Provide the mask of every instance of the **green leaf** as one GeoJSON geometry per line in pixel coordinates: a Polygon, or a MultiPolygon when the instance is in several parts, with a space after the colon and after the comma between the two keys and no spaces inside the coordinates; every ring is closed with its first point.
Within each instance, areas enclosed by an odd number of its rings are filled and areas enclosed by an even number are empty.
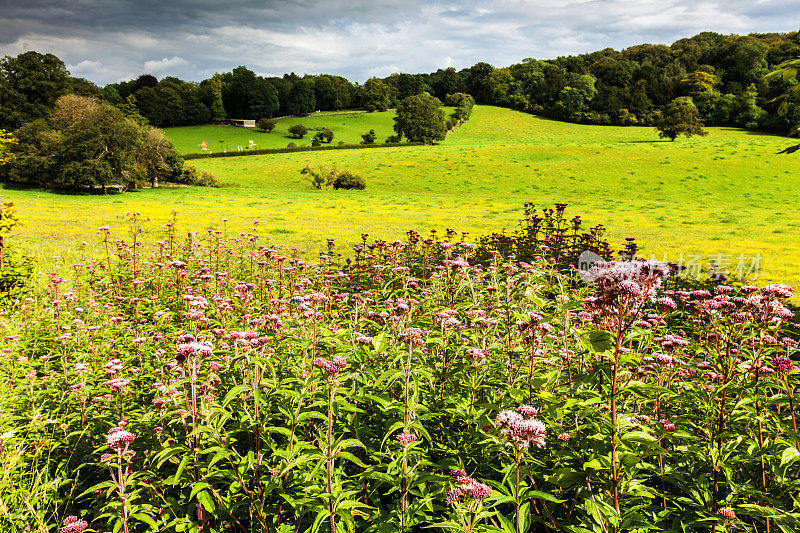
{"type": "Polygon", "coordinates": [[[614,348],[615,344],[612,336],[609,332],[602,330],[592,330],[589,334],[589,340],[592,351],[599,353],[608,351],[614,348]]]}
{"type": "Polygon", "coordinates": [[[154,519],[145,513],[136,513],[131,515],[131,518],[145,523],[153,529],[158,531],[158,526],[154,519]]]}
{"type": "Polygon", "coordinates": [[[781,468],[800,459],[800,452],[794,447],[788,447],[781,453],[781,461],[780,466],[781,468]]]}
{"type": "Polygon", "coordinates": [[[175,474],[173,480],[172,484],[174,485],[178,483],[181,475],[183,471],[188,463],[190,457],[189,454],[185,454],[179,464],[175,474]]]}

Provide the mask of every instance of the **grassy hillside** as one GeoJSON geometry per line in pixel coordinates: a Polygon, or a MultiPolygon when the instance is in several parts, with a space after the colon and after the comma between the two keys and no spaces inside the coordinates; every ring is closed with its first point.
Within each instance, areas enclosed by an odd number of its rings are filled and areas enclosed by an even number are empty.
{"type": "MultiPolygon", "coordinates": [[[[120,226],[113,216],[133,210],[153,218],[150,228],[157,229],[177,210],[179,223],[186,229],[204,229],[227,217],[230,228],[242,229],[257,218],[277,240],[315,250],[322,248],[326,237],[336,238],[342,245],[355,242],[362,231],[381,238],[402,237],[403,231],[450,227],[476,234],[514,227],[526,200],[547,207],[558,201],[570,203],[569,213],[581,214],[588,223],[605,223],[614,239],[637,236],[645,251],[668,259],[705,260],[715,253],[735,263],[738,254],[761,254],[762,279],[800,283],[800,259],[795,251],[800,231],[800,157],[775,153],[792,143],[785,138],[726,128],[710,128],[708,137],[661,142],[653,129],[574,125],[551,121],[501,108],[477,106],[471,119],[439,146],[359,151],[311,152],[194,161],[197,167],[213,171],[221,180],[238,186],[220,189],[143,190],[117,196],[71,196],[30,191],[4,191],[3,199],[30,206],[20,214],[27,224],[20,232],[39,243],[81,241],[102,225],[120,226]],[[303,181],[299,171],[306,163],[343,167],[365,176],[369,187],[364,191],[314,191],[303,181]]],[[[71,262],[69,247],[59,249],[57,261],[71,262]]],[[[381,120],[381,113],[364,116],[364,121],[381,120]]],[[[352,131],[379,128],[365,122],[352,131]]],[[[44,244],[42,249],[51,257],[53,248],[44,244]]]]}
{"type": "Polygon", "coordinates": [[[201,142],[206,140],[209,151],[216,152],[224,150],[236,151],[238,146],[247,147],[251,139],[259,149],[286,147],[288,143],[293,142],[298,145],[310,145],[315,132],[310,130],[315,127],[327,127],[333,130],[335,135],[332,143],[344,142],[348,144],[361,143],[361,135],[372,129],[376,132],[378,142],[383,143],[388,136],[393,135],[393,111],[368,113],[354,112],[341,114],[321,113],[302,118],[287,118],[279,119],[274,130],[268,133],[232,126],[189,126],[164,129],[165,134],[172,140],[180,153],[201,153],[201,142]],[[297,139],[290,136],[287,129],[295,124],[302,124],[308,127],[310,131],[303,139],[297,139]]]}

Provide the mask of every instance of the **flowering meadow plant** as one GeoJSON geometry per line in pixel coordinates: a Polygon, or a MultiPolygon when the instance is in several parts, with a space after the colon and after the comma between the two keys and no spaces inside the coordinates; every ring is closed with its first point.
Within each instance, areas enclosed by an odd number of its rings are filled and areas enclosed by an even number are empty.
{"type": "Polygon", "coordinates": [[[433,529],[516,532],[707,531],[798,531],[800,519],[795,500],[800,484],[800,439],[796,414],[798,320],[789,304],[793,289],[779,285],[677,290],[667,283],[670,270],[657,263],[612,261],[594,266],[595,282],[584,285],[547,255],[519,262],[496,250],[482,258],[454,232],[426,237],[411,232],[405,241],[368,241],[340,254],[332,240],[314,265],[294,257],[291,249],[268,244],[255,223],[250,231],[232,235],[224,228],[181,238],[175,221],[160,234],[146,235],[138,216],[130,216],[128,229],[100,228],[98,258],[87,253],[69,272],[54,273],[4,321],[0,458],[0,531],[382,532],[433,529]]]}

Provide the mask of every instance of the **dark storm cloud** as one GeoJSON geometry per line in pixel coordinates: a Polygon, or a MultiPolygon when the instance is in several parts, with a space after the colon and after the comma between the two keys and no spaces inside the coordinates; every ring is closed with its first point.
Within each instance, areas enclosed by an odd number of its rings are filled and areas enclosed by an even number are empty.
{"type": "Polygon", "coordinates": [[[800,6],[797,0],[556,0],[443,2],[349,1],[197,1],[181,0],[109,1],[0,0],[0,54],[14,55],[29,49],[54,53],[65,60],[72,73],[103,84],[147,72],[198,80],[243,64],[262,74],[334,72],[361,81],[372,75],[386,75],[395,71],[426,72],[449,66],[464,68],[480,60],[504,66],[526,57],[548,58],[611,47],[620,48],[644,42],[668,44],[679,38],[708,30],[723,33],[741,33],[796,30],[800,6]]]}

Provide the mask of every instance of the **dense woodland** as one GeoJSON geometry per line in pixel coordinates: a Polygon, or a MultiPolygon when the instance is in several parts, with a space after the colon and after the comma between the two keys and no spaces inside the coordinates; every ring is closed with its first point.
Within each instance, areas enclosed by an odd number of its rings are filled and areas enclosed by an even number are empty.
{"type": "Polygon", "coordinates": [[[728,125],[785,132],[800,120],[800,101],[790,102],[785,114],[779,115],[773,99],[797,83],[796,79],[764,79],[764,75],[783,61],[800,57],[800,32],[739,35],[704,33],[677,41],[670,46],[642,44],[619,51],[611,49],[550,60],[523,59],[520,63],[500,68],[481,62],[460,71],[448,67],[429,74],[397,73],[382,79],[372,78],[362,85],[331,74],[297,76],[293,73],[278,77],[263,77],[242,66],[197,83],[168,77],[158,80],[152,74],[99,88],[87,80],[72,78],[58,57],[30,52],[0,61],[0,129],[13,130],[34,119],[43,118],[59,96],[69,93],[97,96],[120,108],[127,116],[140,115],[159,127],[201,124],[232,118],[262,118],[352,108],[387,109],[408,96],[428,92],[442,100],[449,94],[466,91],[480,104],[498,105],[568,121],[620,125],[653,125],[658,110],[677,97],[691,96],[705,125],[728,125]]]}

